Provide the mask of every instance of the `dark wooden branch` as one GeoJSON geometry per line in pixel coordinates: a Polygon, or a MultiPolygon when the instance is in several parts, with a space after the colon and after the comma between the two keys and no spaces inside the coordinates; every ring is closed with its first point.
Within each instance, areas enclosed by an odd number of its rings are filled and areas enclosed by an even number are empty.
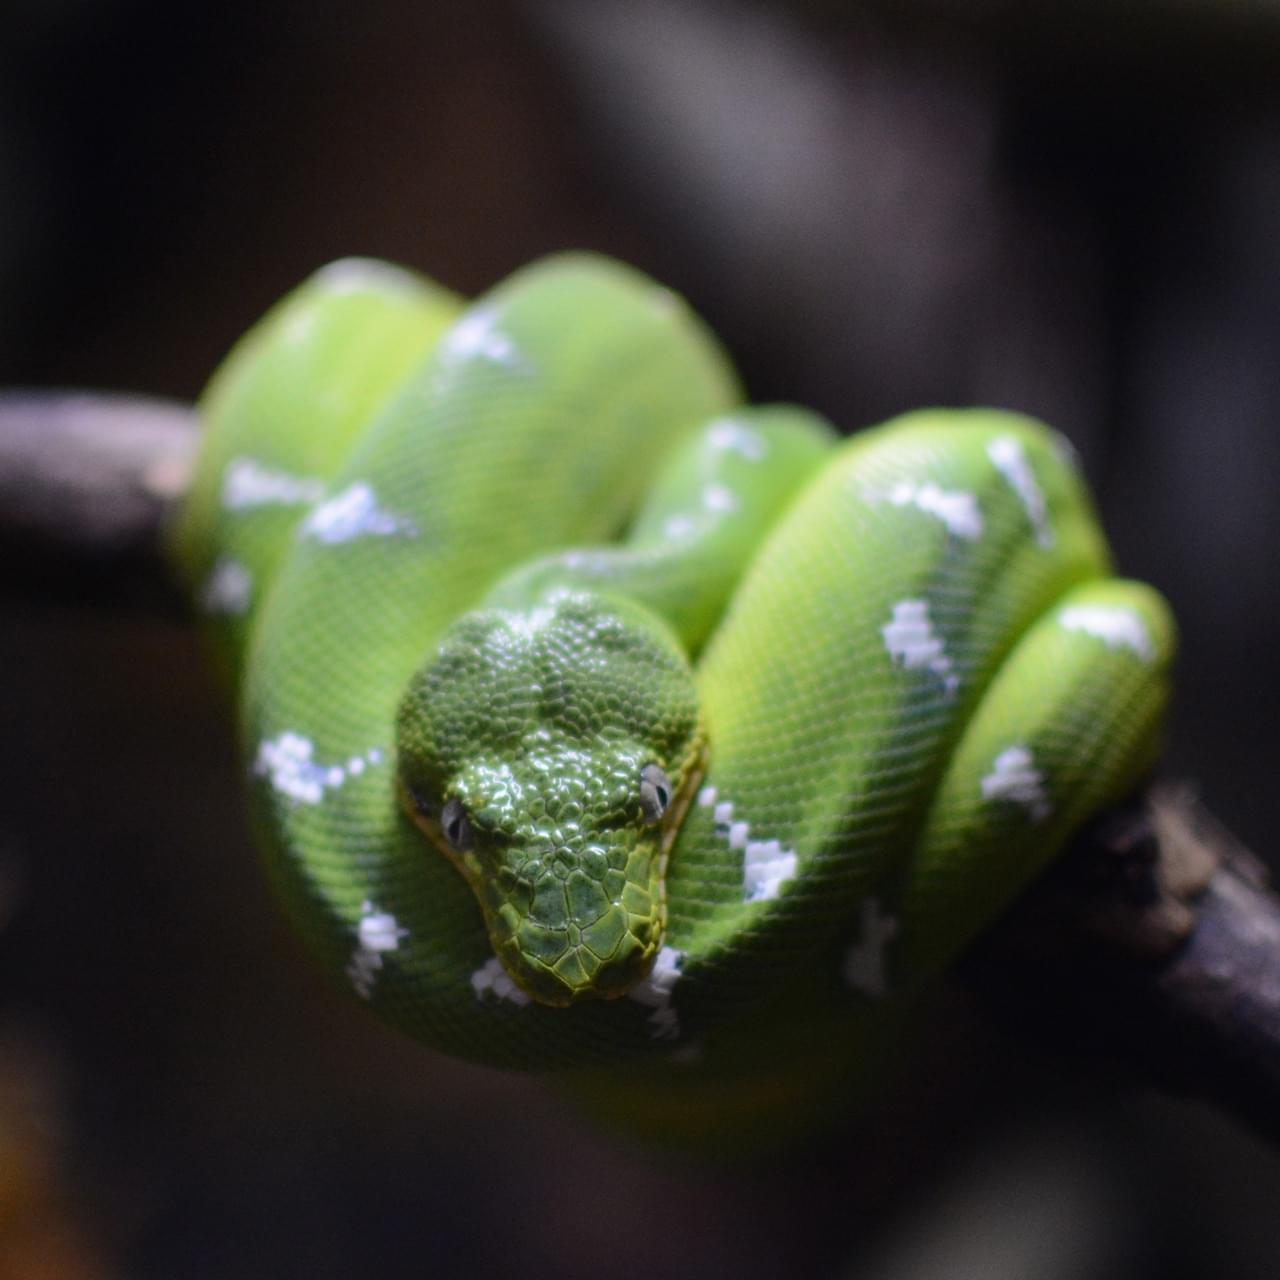
{"type": "Polygon", "coordinates": [[[187,488],[198,435],[192,408],[179,403],[131,395],[17,390],[0,392],[0,528],[6,541],[65,551],[98,560],[154,551],[160,526],[187,488]]]}
{"type": "Polygon", "coordinates": [[[79,601],[114,608],[128,607],[174,615],[184,607],[161,562],[161,533],[188,485],[198,437],[196,417],[189,405],[140,396],[68,391],[0,390],[0,537],[6,548],[5,576],[24,597],[79,601]]]}
{"type": "MultiPolygon", "coordinates": [[[[1153,786],[1091,825],[967,958],[960,972],[987,1000],[1066,1054],[1086,1052],[1113,1067],[1120,1061],[1176,1090],[1199,1095],[1237,1114],[1252,1128],[1280,1141],[1280,898],[1268,888],[1261,864],[1228,835],[1188,791],[1153,786]]],[[[0,392],[0,538],[13,554],[51,549],[103,569],[155,559],[161,531],[188,482],[197,433],[192,411],[175,403],[95,394],[0,392]]]]}
{"type": "Polygon", "coordinates": [[[1090,825],[963,962],[960,973],[1007,1020],[1066,1058],[1128,1068],[1176,1092],[1199,1097],[1235,1114],[1252,1129],[1280,1142],[1280,897],[1269,888],[1265,868],[1206,809],[1190,788],[1154,784],[1090,825]]]}

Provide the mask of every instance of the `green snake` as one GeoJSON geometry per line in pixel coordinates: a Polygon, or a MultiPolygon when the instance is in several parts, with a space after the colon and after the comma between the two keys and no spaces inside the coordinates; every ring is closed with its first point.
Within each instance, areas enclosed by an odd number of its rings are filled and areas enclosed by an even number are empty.
{"type": "Polygon", "coordinates": [[[579,253],[529,265],[472,304],[402,269],[362,259],[333,263],[285,298],[236,346],[203,395],[204,447],[174,542],[224,674],[237,693],[253,810],[275,887],[323,966],[390,1023],[436,1049],[496,1066],[564,1073],[601,1107],[640,1125],[728,1129],[746,1108],[794,1115],[799,1099],[836,1090],[898,1030],[938,974],[1091,816],[1127,793],[1156,759],[1176,633],[1166,605],[1151,587],[1117,578],[1070,445],[1039,422],[1000,410],[921,410],[843,441],[818,415],[790,406],[746,406],[727,355],[680,298],[620,264],[579,253]]]}

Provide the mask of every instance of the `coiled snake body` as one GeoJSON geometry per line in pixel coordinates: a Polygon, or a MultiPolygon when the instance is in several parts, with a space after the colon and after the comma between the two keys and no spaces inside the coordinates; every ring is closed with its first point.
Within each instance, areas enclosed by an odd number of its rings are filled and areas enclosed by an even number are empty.
{"type": "Polygon", "coordinates": [[[645,1124],[690,1123],[711,1132],[743,1105],[793,1099],[816,1080],[837,1081],[895,1031],[905,1008],[1091,814],[1120,797],[1154,761],[1175,634],[1165,604],[1148,586],[1117,579],[1068,446],[1043,425],[992,410],[918,412],[840,443],[828,425],[800,408],[745,408],[725,355],[678,298],[613,262],[575,254],[533,264],[472,305],[387,265],[350,260],[318,272],[239,344],[204,396],[208,438],[176,542],[225,671],[238,685],[254,807],[276,885],[316,955],[382,1017],[433,1047],[495,1065],[579,1071],[606,1104],[645,1124]]]}

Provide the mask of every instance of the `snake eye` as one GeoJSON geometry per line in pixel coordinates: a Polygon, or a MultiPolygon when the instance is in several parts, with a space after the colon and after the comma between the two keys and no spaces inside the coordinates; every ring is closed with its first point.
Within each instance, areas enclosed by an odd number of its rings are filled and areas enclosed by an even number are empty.
{"type": "Polygon", "coordinates": [[[451,847],[458,852],[465,852],[473,846],[473,828],[461,801],[455,797],[447,801],[441,810],[440,819],[441,828],[451,847]]]}
{"type": "Polygon", "coordinates": [[[671,796],[671,784],[666,774],[658,765],[651,763],[643,767],[640,774],[640,804],[643,817],[647,824],[655,823],[663,816],[670,802],[671,796]]]}

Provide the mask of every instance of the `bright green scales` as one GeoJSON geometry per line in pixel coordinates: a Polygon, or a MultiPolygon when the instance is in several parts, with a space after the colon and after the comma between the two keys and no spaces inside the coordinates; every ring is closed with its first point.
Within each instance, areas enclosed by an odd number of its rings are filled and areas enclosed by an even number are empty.
{"type": "Polygon", "coordinates": [[[296,922],[324,962],[392,1023],[440,1049],[500,1065],[550,1070],[637,1059],[671,1101],[682,1090],[711,1130],[741,1101],[784,1098],[780,1082],[839,1077],[846,1061],[894,1027],[910,999],[1011,899],[1085,818],[1122,796],[1152,763],[1167,695],[1174,625],[1156,592],[1111,577],[1107,549],[1065,443],[1037,423],[999,411],[920,412],[841,444],[819,419],[797,408],[744,408],[724,353],[678,299],[621,266],[590,257],[557,257],[524,270],[472,306],[382,264],[344,262],[319,273],[255,327],[216,377],[203,405],[210,429],[179,545],[226,662],[243,683],[243,733],[271,867],[296,922]]]}

